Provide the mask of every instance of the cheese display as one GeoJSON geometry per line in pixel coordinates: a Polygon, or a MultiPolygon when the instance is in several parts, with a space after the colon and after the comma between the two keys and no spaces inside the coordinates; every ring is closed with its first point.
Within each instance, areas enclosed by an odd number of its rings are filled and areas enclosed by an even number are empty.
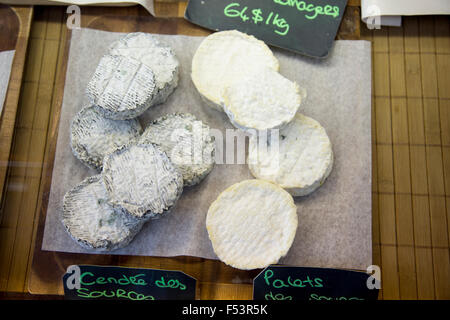
{"type": "Polygon", "coordinates": [[[302,100],[298,84],[287,79],[277,72],[268,68],[262,68],[256,72],[244,74],[226,87],[225,88],[223,98],[223,107],[233,125],[238,128],[245,130],[251,129],[260,130],[276,129],[284,126],[293,119],[300,106],[302,100]]]}
{"type": "Polygon", "coordinates": [[[218,32],[214,33],[204,39],[198,48],[192,60],[192,68],[191,75],[193,83],[200,94],[208,105],[218,110],[223,111],[222,106],[224,89],[244,75],[249,73],[256,72],[262,68],[269,68],[277,72],[279,68],[278,61],[269,48],[264,42],[259,40],[254,37],[238,31],[237,30],[218,32]]]}
{"type": "Polygon", "coordinates": [[[279,131],[279,142],[276,146],[260,143],[257,136],[251,136],[249,144],[249,153],[248,158],[249,168],[251,172],[256,178],[271,181],[281,186],[294,196],[304,196],[309,194],[322,185],[331,172],[333,165],[333,154],[331,142],[325,130],[318,122],[311,118],[298,113],[292,122],[279,131]]]}
{"type": "Polygon", "coordinates": [[[109,54],[133,58],[141,62],[152,70],[155,77],[156,91],[154,95],[154,99],[151,104],[159,104],[165,102],[168,97],[175,89],[178,83],[178,77],[179,63],[172,49],[159,41],[154,35],[140,32],[129,34],[112,44],[109,50],[109,54]]]}
{"type": "Polygon", "coordinates": [[[214,167],[215,145],[214,137],[210,135],[210,127],[198,120],[191,114],[176,113],[164,116],[155,120],[146,128],[139,141],[141,143],[153,143],[159,146],[165,152],[172,162],[180,171],[183,177],[185,186],[190,186],[198,184],[214,167]]]}
{"type": "Polygon", "coordinates": [[[292,196],[280,187],[270,182],[255,179],[242,181],[231,186],[221,193],[217,199],[211,204],[206,217],[206,226],[214,251],[219,259],[230,266],[240,269],[249,269],[264,268],[271,264],[277,263],[281,257],[285,256],[292,244],[296,233],[298,223],[297,210],[292,196]]]}
{"type": "MultiPolygon", "coordinates": [[[[68,82],[74,94],[65,100],[65,112],[60,127],[58,157],[67,167],[59,163],[52,182],[51,212],[57,212],[58,231],[62,234],[69,252],[84,252],[66,234],[59,220],[64,192],[86,177],[87,169],[80,162],[99,171],[105,195],[99,203],[143,224],[152,219],[163,218],[146,224],[138,238],[127,248],[116,254],[156,256],[170,256],[187,255],[220,260],[235,268],[249,270],[276,263],[285,256],[284,263],[294,263],[319,251],[329,240],[316,230],[309,231],[319,206],[329,205],[330,196],[343,177],[334,174],[316,196],[297,200],[298,209],[293,197],[310,194],[325,182],[333,167],[333,151],[327,133],[316,121],[299,113],[305,113],[323,121],[338,147],[343,139],[329,117],[322,116],[332,110],[327,101],[317,100],[317,89],[308,77],[316,74],[306,67],[311,63],[277,49],[273,53],[263,42],[237,31],[217,32],[208,37],[191,37],[134,33],[128,35],[89,30],[101,44],[88,58],[83,55],[84,44],[77,53],[80,61],[71,65],[71,74],[81,65],[88,66],[80,79],[68,82]],[[262,131],[277,129],[269,134],[279,137],[278,144],[268,140],[267,150],[259,147],[262,131]],[[222,113],[202,105],[202,97],[222,113]],[[301,82],[308,88],[310,95],[306,101],[301,82]],[[278,72],[278,57],[283,65],[283,73],[278,72]],[[79,111],[86,100],[82,93],[87,93],[88,105],[79,111]]],[[[91,222],[83,217],[80,226],[91,222]]],[[[81,40],[76,31],[74,43],[81,40]]],[[[342,154],[342,150],[335,147],[336,154],[342,154]]],[[[341,161],[335,171],[341,172],[341,161]]]]}
{"type": "Polygon", "coordinates": [[[153,218],[158,218],[169,210],[174,206],[181,194],[183,189],[183,177],[179,171],[160,148],[152,144],[136,144],[124,147],[105,157],[103,164],[102,176],[108,193],[111,204],[116,207],[121,207],[128,211],[134,217],[145,220],[153,218]]]}
{"type": "MultiPolygon", "coordinates": [[[[70,143],[73,154],[87,166],[102,172],[99,176],[90,177],[75,189],[67,194],[64,200],[64,216],[63,221],[73,238],[85,247],[101,250],[113,250],[125,246],[139,230],[143,223],[149,219],[159,217],[175,205],[183,190],[183,176],[159,147],[151,143],[154,138],[170,149],[176,146],[162,143],[166,139],[170,140],[171,132],[175,127],[169,127],[158,135],[159,126],[155,124],[156,131],[148,134],[148,143],[138,143],[142,130],[138,117],[150,107],[164,102],[177,86],[179,63],[170,47],[164,45],[152,35],[141,33],[131,33],[113,43],[106,54],[101,58],[92,77],[87,85],[86,94],[91,103],[78,112],[71,121],[70,143]],[[112,239],[107,238],[104,234],[110,230],[112,239]],[[95,213],[89,221],[89,215],[91,211],[95,213]],[[136,227],[131,227],[131,222],[136,222],[136,227]],[[84,197],[88,199],[85,203],[81,203],[84,197]],[[98,231],[99,240],[95,237],[98,231]]],[[[208,156],[209,162],[203,166],[192,167],[189,174],[185,169],[187,185],[198,183],[213,168],[214,142],[208,133],[209,127],[203,126],[208,136],[206,141],[202,140],[198,146],[208,156]]],[[[186,116],[185,127],[193,125],[195,120],[186,116]]],[[[184,143],[189,138],[189,134],[179,136],[178,142],[184,143]]]]}
{"type": "Polygon", "coordinates": [[[108,201],[108,195],[104,186],[101,175],[96,175],[86,179],[67,193],[64,197],[61,217],[63,225],[72,238],[83,247],[89,249],[94,249],[100,251],[109,251],[121,248],[129,244],[140,230],[143,224],[141,220],[130,215],[124,210],[120,208],[115,208],[110,205],[108,201]]]}
{"type": "Polygon", "coordinates": [[[141,124],[136,119],[126,120],[113,120],[103,117],[96,106],[86,106],[76,114],[71,123],[71,133],[70,140],[73,153],[79,160],[89,167],[100,171],[102,168],[103,158],[114,151],[123,146],[133,142],[139,137],[142,132],[141,124]]]}
{"type": "Polygon", "coordinates": [[[153,103],[156,92],[155,75],[151,68],[139,61],[131,57],[107,54],[102,57],[90,81],[87,86],[86,93],[92,104],[98,106],[103,115],[108,118],[115,120],[120,120],[131,119],[139,116],[149,108],[153,103]]]}

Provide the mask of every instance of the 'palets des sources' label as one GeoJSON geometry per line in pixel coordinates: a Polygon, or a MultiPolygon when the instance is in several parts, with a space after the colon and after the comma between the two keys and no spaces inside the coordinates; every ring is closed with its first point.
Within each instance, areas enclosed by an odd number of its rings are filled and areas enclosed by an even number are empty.
{"type": "Polygon", "coordinates": [[[277,266],[269,266],[260,273],[254,280],[253,296],[254,300],[290,300],[313,301],[375,300],[377,299],[380,286],[376,277],[363,272],[351,271],[335,269],[321,268],[293,267],[277,266]]]}

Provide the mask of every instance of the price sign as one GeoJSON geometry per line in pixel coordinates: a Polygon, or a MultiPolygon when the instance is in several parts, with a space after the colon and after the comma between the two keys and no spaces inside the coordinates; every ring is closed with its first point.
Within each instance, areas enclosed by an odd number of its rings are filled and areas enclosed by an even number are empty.
{"type": "Polygon", "coordinates": [[[332,46],[348,0],[307,0],[303,1],[297,0],[190,0],[185,13],[185,18],[194,23],[207,28],[218,31],[235,29],[253,35],[269,44],[301,53],[305,55],[322,58],[327,56],[332,46]]]}
{"type": "Polygon", "coordinates": [[[254,280],[254,287],[253,296],[254,300],[292,300],[315,301],[333,301],[356,300],[376,300],[378,296],[378,292],[379,284],[375,278],[364,272],[348,271],[344,270],[320,268],[286,267],[280,266],[269,266],[260,273],[254,280]]]}
{"type": "Polygon", "coordinates": [[[63,278],[64,291],[66,299],[75,300],[91,300],[95,299],[108,300],[194,300],[196,291],[196,280],[193,278],[179,271],[114,267],[106,266],[76,265],[69,267],[63,278]]]}

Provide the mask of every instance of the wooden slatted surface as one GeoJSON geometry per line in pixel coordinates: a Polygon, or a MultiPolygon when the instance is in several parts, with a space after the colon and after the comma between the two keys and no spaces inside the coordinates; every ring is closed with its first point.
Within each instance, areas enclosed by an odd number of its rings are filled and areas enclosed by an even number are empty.
{"type": "MultiPolygon", "coordinates": [[[[373,260],[382,270],[382,290],[380,299],[450,299],[449,233],[450,195],[450,24],[448,17],[405,18],[403,28],[385,28],[373,31],[361,28],[362,38],[372,41],[373,51],[373,260]]],[[[38,210],[42,196],[42,168],[46,166],[45,155],[49,148],[47,137],[52,135],[52,108],[60,102],[55,100],[54,89],[60,76],[66,33],[64,11],[60,8],[51,8],[43,10],[38,8],[35,15],[30,42],[11,159],[29,165],[13,167],[9,172],[0,228],[0,292],[27,292],[33,246],[32,241],[37,225],[38,210]]],[[[220,284],[205,282],[200,284],[200,299],[251,299],[251,285],[220,284]]],[[[158,7],[157,14],[168,16],[175,13],[183,15],[185,3],[170,3],[158,7]]],[[[145,258],[137,257],[135,263],[144,262],[145,258]]]]}
{"type": "Polygon", "coordinates": [[[15,50],[15,53],[11,71],[8,89],[0,116],[0,205],[2,204],[1,197],[3,193],[8,167],[8,160],[10,157],[12,140],[13,138],[15,121],[18,108],[18,103],[21,87],[27,48],[33,11],[31,6],[14,6],[0,5],[0,51],[15,50]]]}
{"type": "Polygon", "coordinates": [[[62,23],[62,16],[60,10],[50,10],[41,13],[33,23],[29,45],[29,49],[16,122],[14,139],[10,161],[11,167],[8,178],[2,211],[1,230],[0,269],[2,273],[0,284],[0,291],[27,292],[27,278],[31,255],[31,247],[35,222],[35,212],[39,202],[40,178],[42,169],[54,82],[59,48],[59,42],[62,23]]]}
{"type": "Polygon", "coordinates": [[[450,148],[450,101],[449,97],[450,81],[450,19],[446,17],[406,17],[402,28],[387,28],[372,31],[362,28],[362,38],[372,41],[373,48],[373,235],[374,263],[379,264],[382,270],[382,299],[450,299],[449,230],[450,180],[449,154],[450,148]]]}

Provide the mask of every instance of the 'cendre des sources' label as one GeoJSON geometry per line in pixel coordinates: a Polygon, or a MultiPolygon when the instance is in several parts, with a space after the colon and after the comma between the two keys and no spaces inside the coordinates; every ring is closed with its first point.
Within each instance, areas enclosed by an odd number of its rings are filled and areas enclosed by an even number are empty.
{"type": "Polygon", "coordinates": [[[64,291],[66,299],[77,300],[91,300],[95,299],[108,300],[191,300],[195,299],[196,289],[196,280],[180,271],[176,271],[149,269],[142,269],[102,266],[81,265],[79,266],[70,266],[63,278],[64,291]]]}

